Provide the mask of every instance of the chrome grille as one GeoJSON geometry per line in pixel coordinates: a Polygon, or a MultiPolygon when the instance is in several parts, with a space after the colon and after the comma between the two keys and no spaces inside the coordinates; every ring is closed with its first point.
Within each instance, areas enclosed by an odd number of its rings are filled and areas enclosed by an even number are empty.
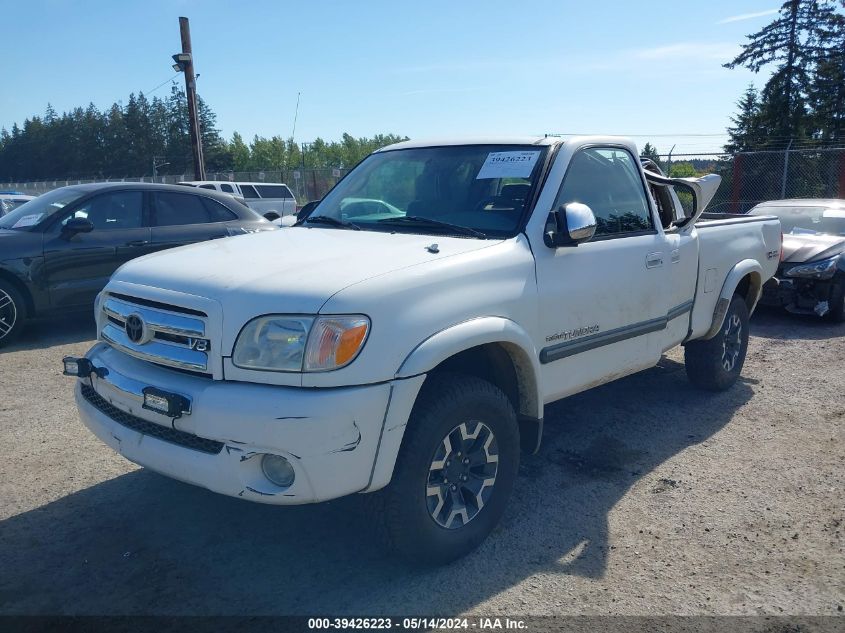
{"type": "Polygon", "coordinates": [[[206,333],[207,316],[197,312],[197,316],[184,314],[184,310],[175,306],[170,309],[164,304],[137,301],[133,302],[132,297],[105,295],[101,308],[102,314],[100,336],[106,342],[127,354],[143,360],[188,371],[209,372],[209,354],[211,346],[206,333]]]}

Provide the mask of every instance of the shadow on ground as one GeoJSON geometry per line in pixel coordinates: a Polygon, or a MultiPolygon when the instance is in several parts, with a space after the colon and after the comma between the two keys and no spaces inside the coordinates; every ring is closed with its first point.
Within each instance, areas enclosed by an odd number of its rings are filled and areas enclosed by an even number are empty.
{"type": "Polygon", "coordinates": [[[821,318],[815,315],[791,314],[782,309],[763,306],[759,306],[752,317],[751,322],[751,335],[758,337],[769,339],[792,340],[796,339],[811,340],[819,340],[836,338],[845,336],[845,324],[832,322],[826,318],[821,318]]]}
{"type": "Polygon", "coordinates": [[[387,557],[372,536],[359,496],[321,505],[283,508],[252,504],[219,496],[139,469],[0,522],[0,612],[38,614],[376,614],[380,613],[457,614],[539,572],[602,577],[609,555],[607,514],[631,487],[667,459],[716,433],[751,396],[751,389],[741,382],[724,394],[697,392],[688,385],[682,365],[665,358],[657,368],[565,400],[547,409],[547,436],[541,453],[524,459],[512,502],[502,523],[479,551],[450,566],[431,570],[409,569],[387,557]]]}
{"type": "Polygon", "coordinates": [[[96,325],[91,310],[83,312],[78,312],[62,317],[41,318],[30,321],[26,324],[18,339],[13,343],[0,349],[0,355],[11,352],[42,349],[96,339],[96,325]]]}

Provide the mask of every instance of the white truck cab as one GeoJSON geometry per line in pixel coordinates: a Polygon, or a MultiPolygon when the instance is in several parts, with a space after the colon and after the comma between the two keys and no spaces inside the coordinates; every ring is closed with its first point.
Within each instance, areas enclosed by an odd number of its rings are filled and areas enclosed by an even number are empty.
{"type": "Polygon", "coordinates": [[[226,495],[273,505],[314,503],[353,493],[373,493],[391,547],[411,560],[440,564],[466,554],[484,539],[500,518],[516,478],[520,452],[538,450],[546,404],[656,364],[665,351],[684,344],[689,378],[709,390],[730,388],[741,372],[748,340],[748,321],[764,283],[777,269],[781,243],[779,222],[773,218],[701,214],[719,183],[718,176],[673,180],[641,165],[633,142],[623,138],[594,136],[399,143],[375,152],[356,167],[305,218],[289,229],[186,247],[130,261],[115,274],[96,304],[99,341],[84,358],[65,358],[65,373],[77,376],[76,399],[82,421],[104,442],[135,463],[226,495]]]}

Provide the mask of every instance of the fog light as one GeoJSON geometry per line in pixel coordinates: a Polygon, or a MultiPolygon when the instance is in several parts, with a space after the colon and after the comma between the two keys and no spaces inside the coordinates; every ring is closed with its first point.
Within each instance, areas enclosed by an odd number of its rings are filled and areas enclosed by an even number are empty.
{"type": "Polygon", "coordinates": [[[283,457],[266,453],[262,458],[261,464],[262,470],[266,478],[276,485],[283,488],[288,488],[293,484],[295,477],[295,473],[291,464],[283,457]]]}
{"type": "Polygon", "coordinates": [[[93,365],[88,358],[63,357],[63,374],[67,376],[80,377],[84,378],[89,376],[94,370],[93,365]]]}
{"type": "Polygon", "coordinates": [[[142,408],[159,413],[171,418],[177,418],[181,417],[183,413],[190,413],[190,401],[185,397],[178,394],[171,393],[152,387],[147,387],[142,390],[144,398],[142,408]]]}

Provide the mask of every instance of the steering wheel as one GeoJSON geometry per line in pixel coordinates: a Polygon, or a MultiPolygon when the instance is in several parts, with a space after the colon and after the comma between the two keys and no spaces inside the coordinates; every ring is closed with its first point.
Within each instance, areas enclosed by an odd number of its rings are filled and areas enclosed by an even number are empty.
{"type": "Polygon", "coordinates": [[[499,196],[491,196],[481,200],[480,202],[475,205],[474,211],[483,211],[488,204],[494,203],[499,200],[499,196]]]}

